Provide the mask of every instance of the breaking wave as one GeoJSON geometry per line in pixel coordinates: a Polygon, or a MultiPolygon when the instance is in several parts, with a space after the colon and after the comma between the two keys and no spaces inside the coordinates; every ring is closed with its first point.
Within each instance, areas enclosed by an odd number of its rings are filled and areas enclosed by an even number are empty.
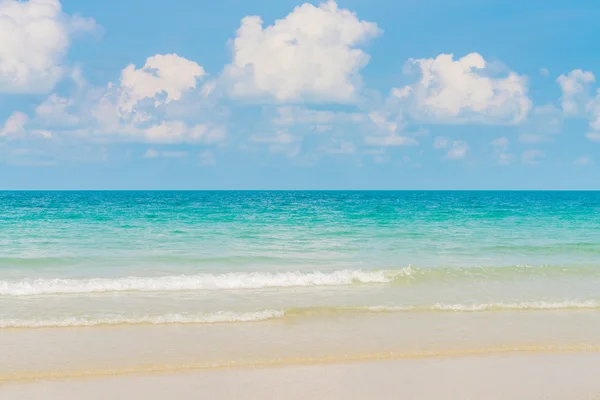
{"type": "Polygon", "coordinates": [[[0,295],[17,296],[48,294],[71,294],[136,291],[144,292],[243,289],[253,289],[279,287],[325,286],[348,285],[355,283],[388,283],[400,276],[407,276],[411,274],[411,270],[407,268],[393,271],[379,271],[345,270],[330,272],[312,272],[308,273],[294,272],[270,273],[247,273],[243,272],[219,274],[210,274],[152,277],[127,277],[110,279],[104,278],[76,279],[36,279],[17,281],[0,281],[0,295]]]}
{"type": "Polygon", "coordinates": [[[147,277],[89,278],[83,279],[48,278],[16,280],[0,280],[0,296],[16,296],[118,292],[165,292],[180,291],[249,289],[324,286],[342,286],[356,284],[420,283],[472,279],[497,280],[518,279],[524,277],[535,277],[558,278],[575,275],[600,279],[600,266],[574,267],[546,266],[528,266],[487,267],[438,267],[426,268],[408,267],[384,270],[370,270],[350,269],[327,272],[318,271],[310,272],[281,272],[277,273],[259,272],[237,272],[218,274],[207,274],[147,277]]]}

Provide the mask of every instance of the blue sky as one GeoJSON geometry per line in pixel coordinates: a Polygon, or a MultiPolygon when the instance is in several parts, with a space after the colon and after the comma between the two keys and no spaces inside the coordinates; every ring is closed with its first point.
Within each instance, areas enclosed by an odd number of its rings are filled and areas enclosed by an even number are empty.
{"type": "Polygon", "coordinates": [[[199,2],[190,0],[160,1],[0,0],[0,33],[4,39],[0,45],[0,189],[599,189],[600,177],[600,51],[599,34],[600,2],[588,1],[363,0],[304,2],[284,0],[199,2]]]}

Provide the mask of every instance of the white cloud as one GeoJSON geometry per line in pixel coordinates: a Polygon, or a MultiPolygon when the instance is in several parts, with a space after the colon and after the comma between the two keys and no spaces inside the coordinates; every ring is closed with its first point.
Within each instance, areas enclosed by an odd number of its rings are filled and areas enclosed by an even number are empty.
{"type": "Polygon", "coordinates": [[[393,134],[398,130],[399,126],[398,121],[390,121],[384,114],[377,112],[372,112],[368,114],[369,119],[381,130],[388,133],[393,134]]]}
{"type": "Polygon", "coordinates": [[[158,54],[147,58],[145,65],[138,70],[132,64],[123,69],[118,84],[109,83],[103,88],[95,88],[87,87],[85,97],[77,101],[80,106],[79,115],[84,114],[81,122],[87,125],[98,125],[94,130],[134,136],[160,137],[167,130],[179,137],[183,137],[188,133],[194,135],[196,130],[187,128],[181,121],[169,121],[168,117],[164,115],[164,106],[181,100],[185,93],[191,91],[196,88],[198,80],[205,75],[204,69],[194,62],[173,54],[162,55],[158,54]]]}
{"type": "Polygon", "coordinates": [[[280,102],[314,101],[321,102],[351,102],[355,100],[361,85],[359,71],[369,62],[369,56],[357,46],[382,33],[376,24],[359,20],[355,14],[348,10],[339,8],[335,2],[331,0],[316,7],[308,3],[297,7],[283,19],[277,20],[271,25],[263,28],[263,20],[257,16],[249,16],[244,18],[233,42],[233,62],[224,68],[224,77],[228,83],[230,94],[235,97],[247,97],[270,98],[280,102]]]}
{"type": "Polygon", "coordinates": [[[199,154],[200,161],[200,165],[207,166],[215,165],[216,164],[216,160],[213,153],[209,150],[205,150],[199,154]]]}
{"type": "Polygon", "coordinates": [[[120,86],[120,97],[118,103],[119,111],[125,114],[131,114],[139,102],[145,99],[152,99],[155,107],[165,104],[175,100],[180,100],[184,92],[195,88],[199,79],[206,75],[203,67],[194,62],[174,54],[158,55],[147,58],[145,65],[137,70],[133,64],[128,65],[121,73],[120,86]]]}
{"type": "Polygon", "coordinates": [[[25,134],[25,126],[29,120],[28,116],[24,113],[20,112],[14,112],[7,120],[4,125],[4,126],[0,131],[0,137],[4,136],[5,137],[21,136],[25,134]]]}
{"type": "Polygon", "coordinates": [[[409,97],[412,93],[412,87],[410,86],[404,86],[406,87],[398,88],[393,88],[391,91],[392,96],[401,99],[409,97]]]}
{"type": "Polygon", "coordinates": [[[573,161],[573,165],[578,166],[586,166],[591,165],[593,164],[593,160],[590,157],[586,156],[581,156],[573,161]]]}
{"type": "Polygon", "coordinates": [[[36,108],[36,114],[44,124],[57,125],[76,125],[79,121],[78,117],[71,114],[70,109],[75,105],[72,99],[62,97],[55,94],[52,94],[36,108]]]}
{"type": "Polygon", "coordinates": [[[561,87],[562,91],[562,107],[565,115],[573,117],[583,117],[588,119],[590,127],[594,132],[586,133],[586,137],[591,140],[597,140],[600,135],[596,132],[600,131],[600,88],[594,92],[592,86],[596,82],[594,73],[577,69],[566,75],[561,75],[557,80],[561,87]]]}
{"type": "Polygon", "coordinates": [[[30,118],[24,112],[13,112],[6,121],[4,125],[0,130],[0,138],[3,137],[10,139],[22,138],[26,136],[38,136],[45,139],[49,139],[53,136],[50,131],[42,129],[29,129],[25,128],[30,124],[30,118]]]}
{"type": "Polygon", "coordinates": [[[505,77],[492,77],[492,69],[479,53],[471,53],[455,61],[452,54],[440,54],[436,58],[420,59],[412,59],[408,61],[405,70],[409,71],[416,66],[421,79],[412,85],[391,89],[392,99],[406,105],[414,118],[435,123],[471,123],[494,124],[515,124],[525,120],[532,106],[532,102],[527,95],[526,78],[509,71],[505,77]]]}
{"type": "Polygon", "coordinates": [[[162,55],[158,54],[147,59],[144,66],[137,70],[132,64],[123,69],[120,80],[117,84],[109,83],[103,87],[94,87],[86,83],[83,77],[77,80],[81,83],[70,98],[52,94],[36,108],[36,117],[30,121],[31,128],[42,130],[51,127],[56,135],[71,136],[98,141],[119,141],[161,143],[192,143],[210,145],[223,145],[227,136],[224,125],[218,121],[219,115],[208,102],[202,103],[206,108],[184,118],[184,114],[170,113],[168,108],[175,103],[181,106],[186,101],[185,94],[192,91],[196,96],[193,101],[202,98],[201,89],[197,87],[197,81],[204,76],[204,69],[194,62],[173,54],[162,55]]]}
{"type": "Polygon", "coordinates": [[[71,41],[71,36],[78,32],[92,31],[97,28],[95,20],[74,16],[69,16],[63,13],[60,2],[56,0],[31,0],[27,1],[1,0],[0,5],[0,71],[0,92],[40,93],[50,91],[64,75],[67,69],[64,63],[66,54],[71,41]]]}
{"type": "Polygon", "coordinates": [[[526,164],[535,165],[539,164],[541,160],[545,155],[546,154],[542,151],[538,150],[530,150],[523,152],[521,156],[522,162],[526,164]]]}
{"type": "Polygon", "coordinates": [[[466,142],[462,141],[453,141],[452,146],[446,154],[444,158],[450,160],[458,160],[464,158],[469,150],[470,150],[470,146],[466,142]]]}
{"type": "Polygon", "coordinates": [[[562,92],[561,104],[563,112],[567,115],[574,116],[582,114],[588,106],[590,99],[590,86],[595,82],[595,78],[594,74],[588,71],[584,71],[580,69],[572,70],[568,75],[561,74],[557,80],[561,88],[562,92]]]}
{"type": "Polygon", "coordinates": [[[174,54],[159,55],[148,57],[143,68],[136,69],[134,65],[130,65],[123,69],[118,85],[108,84],[105,89],[90,91],[91,100],[86,122],[93,127],[89,130],[92,134],[129,140],[159,143],[192,143],[215,144],[223,143],[226,134],[223,128],[211,123],[191,123],[178,119],[169,118],[160,107],[175,102],[180,102],[185,94],[197,88],[198,80],[206,76],[203,67],[194,62],[174,54]]]}

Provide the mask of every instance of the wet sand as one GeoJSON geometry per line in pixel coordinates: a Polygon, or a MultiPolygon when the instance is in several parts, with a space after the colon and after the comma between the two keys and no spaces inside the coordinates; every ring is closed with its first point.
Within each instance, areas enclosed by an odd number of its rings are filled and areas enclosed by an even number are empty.
{"type": "Polygon", "coordinates": [[[351,399],[489,399],[533,400],[537,399],[600,400],[600,353],[576,353],[570,354],[515,354],[414,359],[258,368],[239,368],[178,373],[130,375],[44,381],[12,382],[0,386],[0,396],[3,400],[70,399],[124,399],[141,398],[149,400],[170,398],[183,399],[351,399]]]}

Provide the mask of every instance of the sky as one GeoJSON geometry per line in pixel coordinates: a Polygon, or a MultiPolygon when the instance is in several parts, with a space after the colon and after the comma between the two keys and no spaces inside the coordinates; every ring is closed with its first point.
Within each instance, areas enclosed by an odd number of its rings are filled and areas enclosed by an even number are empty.
{"type": "Polygon", "coordinates": [[[101,1],[61,0],[0,1],[0,189],[349,189],[600,190],[600,3],[596,0],[485,0],[351,0],[303,2],[287,0],[221,0],[217,2],[190,0],[113,0],[101,1]]]}

